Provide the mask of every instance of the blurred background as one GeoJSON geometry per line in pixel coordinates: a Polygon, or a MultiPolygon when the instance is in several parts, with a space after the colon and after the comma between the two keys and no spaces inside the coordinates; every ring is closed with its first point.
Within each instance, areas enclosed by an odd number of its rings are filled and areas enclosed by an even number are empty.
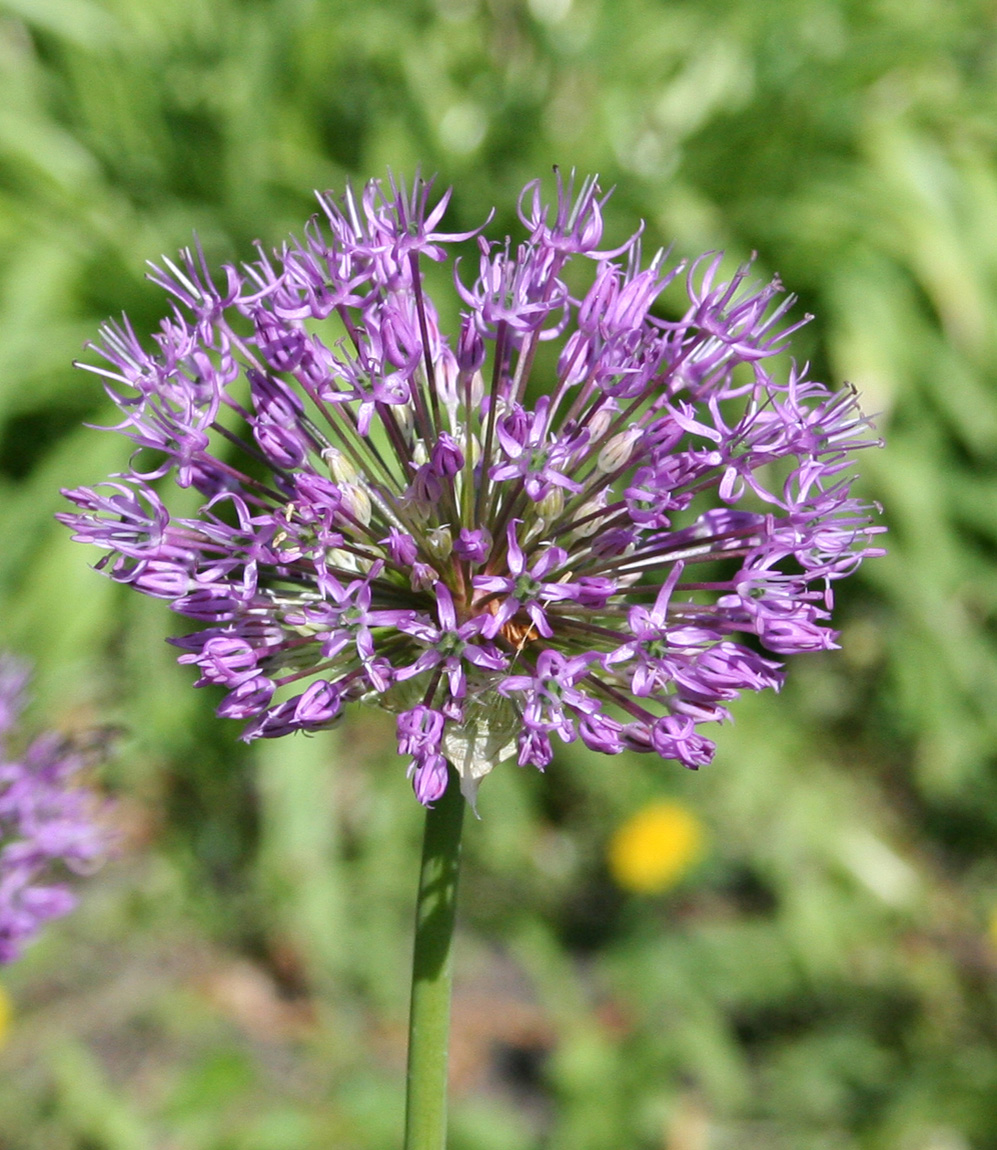
{"type": "Polygon", "coordinates": [[[888,445],[860,459],[863,492],[887,509],[889,557],[870,561],[839,595],[842,650],[796,660],[783,695],[741,699],[712,766],[694,775],[647,757],[602,758],[568,746],[545,776],[508,765],[489,777],[466,837],[454,1026],[452,1150],[984,1150],[997,1148],[997,93],[997,8],[988,0],[403,0],[0,0],[0,643],[36,661],[34,723],[74,731],[109,723],[123,732],[101,782],[117,799],[123,854],[87,884],[82,907],[0,974],[0,1147],[4,1150],[385,1150],[400,1144],[412,906],[422,822],[385,716],[354,712],[336,733],[245,748],[163,641],[181,622],[162,604],[122,590],[88,569],[96,559],[53,522],[61,487],[94,482],[126,464],[126,441],[82,426],[111,420],[97,380],[70,367],[103,318],[127,310],[139,332],[156,326],[165,306],[143,265],[200,235],[213,260],[242,258],[300,228],[313,210],[312,191],[419,166],[455,187],[451,226],[473,227],[496,205],[492,234],[514,233],[517,190],[558,163],[617,186],[607,218],[612,239],[647,221],[646,249],[671,244],[679,257],[719,248],[783,279],[816,318],[793,345],[821,379],[856,382],[888,445]]]}

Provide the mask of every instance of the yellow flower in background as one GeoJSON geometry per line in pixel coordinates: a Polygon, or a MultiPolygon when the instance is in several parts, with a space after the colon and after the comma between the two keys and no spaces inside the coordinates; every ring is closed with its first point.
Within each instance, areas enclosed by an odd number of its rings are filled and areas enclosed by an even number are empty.
{"type": "Polygon", "coordinates": [[[5,991],[2,985],[0,985],[0,1050],[5,1044],[12,1013],[12,1008],[10,1000],[5,991]]]}
{"type": "Polygon", "coordinates": [[[608,862],[610,873],[617,884],[624,889],[635,893],[648,894],[660,892],[675,884],[701,856],[704,842],[704,828],[699,819],[681,804],[659,800],[643,807],[618,827],[608,845],[608,862]]]}

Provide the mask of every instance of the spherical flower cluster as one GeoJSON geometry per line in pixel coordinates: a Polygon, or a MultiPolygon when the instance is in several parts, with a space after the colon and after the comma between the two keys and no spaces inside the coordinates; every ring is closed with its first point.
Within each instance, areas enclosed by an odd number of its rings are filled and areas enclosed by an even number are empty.
{"type": "Polygon", "coordinates": [[[869,510],[849,494],[848,452],[873,442],[851,390],[834,393],[793,367],[781,383],[766,368],[791,334],[779,283],[752,285],[747,267],[723,282],[719,254],[682,266],[659,254],[642,264],[638,234],[614,250],[601,250],[605,198],[591,179],[576,190],[558,177],[556,201],[545,205],[537,181],[525,187],[518,206],[527,237],[519,244],[439,230],[450,193],[433,203],[428,183],[371,182],[360,195],[319,196],[321,213],[279,250],[213,279],[199,248],[154,269],[151,278],[173,297],[172,310],[147,349],[126,321],[102,328],[99,372],[122,417],[115,428],[136,445],[131,470],[102,485],[66,492],[79,511],[60,516],[78,539],[107,549],[97,567],[202,625],[175,642],[206,683],[226,689],[218,714],[247,721],[244,739],[329,728],[352,700],[373,701],[397,713],[398,746],[423,804],[440,797],[452,762],[472,802],[479,778],[505,756],[544,769],[555,737],[606,752],[645,751],[698,768],[713,754],[698,725],[723,719],[740,690],[780,686],[779,656],[833,646],[830,586],[872,552],[869,510]],[[423,281],[427,263],[478,237],[477,275],[455,266],[454,283],[463,308],[456,339],[447,340],[423,281]],[[173,516],[154,484],[167,473],[201,498],[196,515],[173,516]],[[677,318],[660,304],[663,290],[683,275],[687,299],[677,318]]]}
{"type": "Polygon", "coordinates": [[[93,791],[78,784],[78,775],[86,757],[56,734],[48,733],[37,738],[22,756],[10,757],[6,740],[24,705],[25,667],[8,656],[0,656],[0,964],[16,959],[22,947],[48,920],[67,914],[76,904],[75,896],[63,879],[67,872],[85,873],[107,852],[109,836],[100,818],[100,802],[93,791]]]}

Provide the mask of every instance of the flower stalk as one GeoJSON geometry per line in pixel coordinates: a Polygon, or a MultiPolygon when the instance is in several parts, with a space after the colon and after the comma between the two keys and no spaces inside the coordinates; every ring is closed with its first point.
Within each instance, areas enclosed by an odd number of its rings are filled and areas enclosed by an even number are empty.
{"type": "Polygon", "coordinates": [[[427,810],[416,912],[408,1055],[405,1150],[443,1150],[446,1141],[447,1083],[452,975],[452,952],[459,870],[461,834],[465,804],[457,778],[451,770],[443,796],[427,810]]]}

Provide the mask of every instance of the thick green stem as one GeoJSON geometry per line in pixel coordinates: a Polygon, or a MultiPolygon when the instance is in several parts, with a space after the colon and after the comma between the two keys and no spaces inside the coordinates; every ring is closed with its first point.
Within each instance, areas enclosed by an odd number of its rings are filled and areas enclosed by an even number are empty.
{"type": "Polygon", "coordinates": [[[452,947],[460,857],[460,840],[465,804],[455,773],[450,769],[446,793],[427,811],[416,915],[408,1058],[405,1150],[446,1150],[447,1081],[452,973],[452,947]]]}

